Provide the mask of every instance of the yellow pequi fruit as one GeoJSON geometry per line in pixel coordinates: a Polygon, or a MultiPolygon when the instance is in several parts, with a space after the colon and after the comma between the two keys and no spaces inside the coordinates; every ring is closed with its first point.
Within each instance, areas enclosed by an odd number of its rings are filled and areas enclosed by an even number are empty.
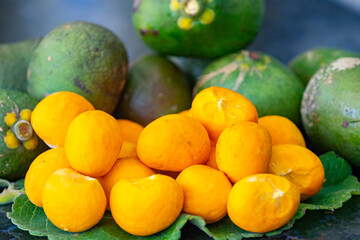
{"type": "Polygon", "coordinates": [[[176,180],[180,185],[184,194],[184,205],[183,212],[202,217],[207,224],[216,222],[222,219],[227,213],[227,203],[228,195],[232,187],[232,185],[224,173],[205,165],[193,165],[182,171],[176,180]]]}
{"type": "Polygon", "coordinates": [[[60,92],[54,93],[46,97],[37,104],[31,115],[31,123],[38,136],[47,144],[51,147],[63,147],[64,145],[67,130],[71,122],[81,113],[94,109],[93,105],[83,97],[71,92],[64,91],[60,92]]]}
{"type": "Polygon", "coordinates": [[[136,146],[138,146],[134,143],[127,141],[124,140],[122,144],[121,150],[118,156],[118,158],[127,158],[132,157],[137,158],[137,153],[136,146]]]}
{"type": "Polygon", "coordinates": [[[216,162],[220,171],[222,171],[229,177],[230,181],[234,183],[246,176],[259,173],[266,173],[267,171],[269,162],[271,158],[271,150],[272,146],[270,134],[262,127],[256,123],[242,121],[244,122],[239,122],[225,129],[219,137],[216,147],[216,162]]]}
{"type": "Polygon", "coordinates": [[[37,157],[31,164],[26,174],[24,183],[25,187],[25,191],[30,201],[38,207],[42,207],[42,201],[41,196],[42,190],[48,178],[56,171],[60,169],[66,168],[70,168],[70,164],[68,162],[66,158],[65,151],[63,147],[58,147],[60,148],[51,149],[44,152],[37,157]]]}
{"type": "Polygon", "coordinates": [[[280,116],[274,115],[269,116],[265,116],[258,119],[258,123],[267,130],[270,134],[272,138],[272,142],[273,146],[281,144],[293,144],[301,146],[306,147],[306,144],[303,136],[301,132],[293,122],[287,118],[280,116]]]}
{"type": "Polygon", "coordinates": [[[216,143],[222,131],[227,127],[239,121],[243,121],[258,122],[258,114],[254,105],[244,96],[234,91],[220,87],[210,87],[203,90],[196,95],[192,103],[192,117],[201,122],[208,132],[211,140],[215,141],[216,143]]]}
{"type": "Polygon", "coordinates": [[[206,165],[213,168],[217,170],[219,170],[219,169],[216,162],[216,143],[212,141],[210,141],[211,145],[211,147],[208,160],[207,159],[206,165]]]}
{"type": "Polygon", "coordinates": [[[156,173],[144,164],[137,158],[132,157],[130,158],[126,158],[118,159],[113,166],[109,172],[104,176],[98,179],[102,186],[104,190],[109,202],[110,197],[110,193],[112,188],[120,179],[135,178],[141,178],[153,175],[156,173]]]}
{"type": "Polygon", "coordinates": [[[285,178],[270,174],[255,174],[242,179],[235,184],[229,194],[227,206],[229,217],[235,225],[247,231],[254,232],[268,232],[279,228],[287,223],[296,213],[300,202],[300,193],[297,187],[285,178]]]}
{"type": "Polygon", "coordinates": [[[183,205],[184,196],[180,186],[176,180],[168,176],[157,174],[149,177],[137,179],[123,179],[117,182],[111,191],[110,200],[110,206],[112,215],[117,224],[124,230],[129,233],[140,236],[146,236],[154,234],[165,229],[175,221],[181,212],[183,205]]]}
{"type": "Polygon", "coordinates": [[[207,133],[204,127],[197,121],[189,117],[178,114],[169,114],[155,120],[145,127],[140,135],[137,147],[137,151],[139,159],[148,166],[155,169],[166,171],[172,171],[179,172],[189,166],[197,164],[205,164],[209,156],[210,148],[210,141],[207,133]]]}
{"type": "Polygon", "coordinates": [[[137,144],[138,139],[141,133],[144,128],[143,126],[133,121],[132,121],[125,119],[118,119],[117,121],[121,129],[124,141],[127,141],[132,143],[137,144]]]}
{"type": "Polygon", "coordinates": [[[324,180],[325,175],[323,166],[320,159],[312,152],[306,148],[297,145],[287,144],[273,146],[272,151],[272,156],[271,160],[269,164],[269,173],[275,174],[286,178],[299,188],[301,195],[301,199],[304,200],[314,195],[321,190],[324,180]]]}
{"type": "Polygon", "coordinates": [[[105,211],[106,205],[106,197],[100,183],[96,179],[82,175],[71,169],[67,168],[58,170],[50,176],[46,182],[42,191],[42,199],[44,212],[48,218],[54,225],[63,230],[71,232],[82,232],[91,228],[100,221],[105,211]]]}
{"type": "Polygon", "coordinates": [[[101,177],[108,173],[114,164],[118,157],[120,152],[123,140],[120,127],[115,119],[110,115],[102,111],[95,110],[83,113],[76,117],[69,126],[65,142],[65,149],[68,160],[72,168],[85,175],[93,177],[101,177]]]}

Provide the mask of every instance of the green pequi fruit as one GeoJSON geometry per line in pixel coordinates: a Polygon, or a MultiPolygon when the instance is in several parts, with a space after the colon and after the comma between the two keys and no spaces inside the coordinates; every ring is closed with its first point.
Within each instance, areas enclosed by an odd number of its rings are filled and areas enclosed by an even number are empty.
{"type": "Polygon", "coordinates": [[[118,118],[123,118],[135,121],[145,126],[146,125],[157,118],[167,114],[177,113],[183,110],[189,109],[191,104],[191,88],[189,83],[185,76],[178,67],[164,57],[156,55],[146,55],[136,61],[130,69],[128,76],[126,85],[114,114],[118,118]]]}
{"type": "Polygon", "coordinates": [[[243,51],[225,56],[213,62],[205,69],[204,73],[200,76],[194,89],[194,95],[207,87],[216,86],[227,88],[235,91],[247,97],[256,107],[260,117],[268,115],[280,115],[288,118],[298,125],[300,124],[300,104],[304,86],[300,80],[289,69],[276,59],[268,55],[259,52],[242,50],[243,51]]]}
{"type": "Polygon", "coordinates": [[[316,48],[305,52],[297,56],[290,61],[289,64],[290,69],[303,81],[305,85],[309,82],[310,78],[322,67],[332,62],[337,59],[344,57],[360,57],[360,54],[345,50],[341,49],[333,48],[316,48]]]}
{"type": "Polygon", "coordinates": [[[31,112],[37,104],[37,102],[34,98],[27,94],[19,91],[7,89],[0,89],[0,178],[4,178],[8,180],[13,180],[21,178],[25,176],[25,174],[31,163],[38,155],[47,149],[46,145],[39,139],[33,130],[30,122],[31,112]]]}
{"type": "Polygon", "coordinates": [[[218,57],[242,49],[251,43],[257,35],[261,26],[263,18],[265,5],[263,0],[158,0],[136,0],[134,6],[133,23],[136,30],[142,40],[150,47],[160,53],[169,55],[180,56],[204,58],[211,58],[218,57]]]}
{"type": "Polygon", "coordinates": [[[38,45],[42,38],[36,38],[28,40],[19,42],[4,44],[0,44],[0,88],[7,89],[12,89],[27,92],[27,84],[26,75],[29,62],[31,58],[33,52],[38,45]]]}
{"type": "Polygon", "coordinates": [[[27,76],[29,84],[28,89],[29,93],[39,100],[52,93],[60,91],[70,91],[81,95],[91,102],[94,106],[97,109],[112,113],[117,103],[125,83],[127,68],[127,54],[123,44],[119,38],[109,30],[103,27],[93,24],[85,22],[72,22],[59,26],[47,34],[34,52],[29,65],[27,76]]]}
{"type": "Polygon", "coordinates": [[[315,149],[322,152],[329,150],[334,150],[355,165],[360,167],[360,72],[360,58],[341,58],[320,69],[311,79],[304,93],[301,106],[301,112],[303,125],[306,133],[315,149]]]}

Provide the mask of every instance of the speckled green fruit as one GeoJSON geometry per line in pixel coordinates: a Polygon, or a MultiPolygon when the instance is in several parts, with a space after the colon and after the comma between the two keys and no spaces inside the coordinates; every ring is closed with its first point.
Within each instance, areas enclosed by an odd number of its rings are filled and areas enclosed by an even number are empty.
{"type": "Polygon", "coordinates": [[[227,88],[235,91],[245,96],[254,104],[258,111],[259,117],[269,115],[280,115],[288,118],[298,125],[300,124],[300,104],[304,86],[300,79],[285,66],[273,57],[259,52],[242,50],[238,53],[231,54],[214,61],[205,69],[204,74],[200,76],[194,89],[194,95],[207,87],[216,86],[227,88]]]}
{"type": "Polygon", "coordinates": [[[30,124],[30,115],[37,102],[34,98],[27,94],[19,91],[6,89],[0,89],[0,178],[4,178],[8,180],[15,180],[24,177],[27,170],[33,160],[41,153],[47,149],[44,143],[37,137],[30,124]]]}
{"type": "Polygon", "coordinates": [[[112,113],[115,107],[125,83],[127,68],[127,54],[123,44],[119,38],[109,30],[103,27],[93,24],[85,22],[72,22],[58,26],[47,34],[34,52],[28,68],[28,87],[29,93],[39,100],[52,93],[60,91],[70,91],[81,95],[91,102],[96,109],[112,113]]]}
{"type": "Polygon", "coordinates": [[[136,61],[130,69],[128,76],[126,85],[115,112],[115,117],[129,119],[139,123],[145,126],[152,121],[164,115],[169,114],[176,113],[190,108],[191,102],[191,89],[189,83],[184,74],[178,67],[164,57],[156,55],[146,55],[136,61]]]}
{"type": "Polygon", "coordinates": [[[4,44],[0,44],[0,88],[7,89],[12,89],[27,92],[27,82],[26,75],[29,62],[31,58],[33,52],[40,42],[41,38],[36,38],[24,41],[12,43],[4,44]]]}
{"type": "Polygon", "coordinates": [[[262,23],[264,12],[264,0],[157,0],[136,0],[134,6],[133,23],[136,30],[143,41],[150,47],[160,53],[169,55],[205,58],[211,58],[218,57],[242,49],[251,43],[257,35],[260,29],[262,23]]]}
{"type": "Polygon", "coordinates": [[[355,165],[360,167],[360,72],[360,58],[341,58],[322,68],[312,77],[307,86],[302,99],[301,110],[302,120],[305,131],[314,147],[319,151],[334,150],[355,165]]]}
{"type": "Polygon", "coordinates": [[[309,82],[310,78],[322,67],[332,62],[337,59],[344,57],[360,57],[360,54],[353,52],[341,49],[335,48],[316,48],[305,52],[297,56],[290,61],[289,64],[290,69],[303,81],[305,85],[309,82]]]}

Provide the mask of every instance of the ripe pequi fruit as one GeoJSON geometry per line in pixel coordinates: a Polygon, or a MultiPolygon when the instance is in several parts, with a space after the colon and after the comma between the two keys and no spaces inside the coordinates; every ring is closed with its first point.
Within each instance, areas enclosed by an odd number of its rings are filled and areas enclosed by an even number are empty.
{"type": "Polygon", "coordinates": [[[110,199],[110,207],[113,218],[120,227],[129,233],[140,236],[148,236],[163,230],[172,224],[180,214],[183,207],[184,196],[181,188],[177,181],[168,176],[157,174],[146,178],[122,179],[115,184],[111,192],[110,199]]]}
{"type": "Polygon", "coordinates": [[[42,40],[37,48],[34,52],[29,64],[27,75],[29,93],[39,100],[52,93],[60,91],[68,91],[76,93],[84,97],[92,103],[97,109],[112,113],[120,96],[120,94],[124,86],[127,69],[127,54],[123,44],[119,38],[109,30],[103,27],[93,24],[85,22],[71,22],[59,26],[48,33],[42,40]]]}
{"type": "Polygon", "coordinates": [[[207,224],[214,223],[222,219],[227,213],[227,203],[228,195],[232,187],[232,185],[224,173],[205,165],[193,165],[183,170],[175,180],[180,184],[184,194],[184,205],[183,212],[201,217],[205,220],[207,224]]]}
{"type": "Polygon", "coordinates": [[[295,124],[288,119],[284,117],[275,115],[271,115],[269,116],[265,116],[258,119],[259,125],[263,127],[270,133],[272,140],[272,145],[287,144],[295,144],[301,146],[306,147],[306,143],[302,134],[295,124]]]}
{"type": "Polygon", "coordinates": [[[44,212],[50,221],[56,226],[64,231],[73,232],[80,232],[88,230],[99,222],[103,216],[106,208],[106,197],[101,185],[95,178],[93,178],[79,174],[75,170],[68,168],[56,170],[47,180],[42,191],[42,199],[44,212]]]}
{"type": "Polygon", "coordinates": [[[170,114],[157,119],[144,128],[139,138],[137,148],[137,152],[140,160],[148,166],[152,168],[164,171],[181,171],[187,167],[197,164],[205,164],[209,156],[210,148],[210,141],[205,128],[197,121],[189,117],[178,114],[170,114]]]}
{"type": "Polygon", "coordinates": [[[114,114],[114,116],[132,120],[145,126],[152,121],[164,115],[169,114],[177,113],[189,108],[191,104],[191,90],[190,85],[183,72],[175,65],[164,57],[156,55],[146,55],[136,61],[132,66],[128,75],[126,85],[114,114]]]}
{"type": "Polygon", "coordinates": [[[360,58],[341,58],[320,69],[311,79],[306,89],[302,100],[301,111],[303,125],[307,136],[316,150],[323,152],[333,150],[344,157],[356,166],[360,167],[360,104],[359,100],[360,92],[359,84],[360,74],[360,58]]]}
{"type": "Polygon", "coordinates": [[[111,115],[99,110],[94,110],[85,112],[77,116],[71,123],[66,134],[65,145],[65,150],[67,158],[72,168],[85,175],[93,177],[101,177],[108,173],[118,158],[121,148],[123,140],[120,127],[116,120],[111,115]]]}
{"type": "Polygon", "coordinates": [[[133,16],[133,24],[140,37],[148,46],[162,54],[191,57],[206,58],[218,57],[235,51],[245,47],[253,41],[257,34],[261,26],[264,10],[264,0],[230,0],[226,1],[220,0],[167,0],[163,1],[155,0],[143,0],[141,1],[135,1],[135,6],[133,16]]]}
{"type": "Polygon", "coordinates": [[[46,144],[52,148],[64,146],[66,134],[70,123],[81,113],[94,109],[93,105],[83,97],[75,93],[64,91],[51,94],[40,101],[36,106],[31,117],[31,122],[35,131],[46,144]]]}
{"type": "Polygon", "coordinates": [[[127,158],[117,159],[117,160],[109,172],[105,176],[98,178],[98,179],[102,186],[105,192],[107,198],[109,203],[110,197],[111,189],[120,179],[139,178],[150,176],[155,174],[155,172],[140,161],[138,158],[131,157],[127,158]]]}
{"type": "Polygon", "coordinates": [[[290,69],[302,80],[305,85],[309,82],[310,78],[321,68],[337,59],[344,57],[360,57],[360,54],[353,52],[341,49],[333,48],[316,48],[307,51],[297,56],[290,61],[289,64],[290,69]]]}
{"type": "Polygon", "coordinates": [[[66,158],[65,151],[63,147],[58,147],[60,148],[56,148],[48,150],[39,155],[31,164],[26,174],[24,183],[25,187],[25,191],[30,201],[38,207],[42,207],[42,203],[41,196],[42,190],[48,178],[56,171],[63,168],[71,168],[66,158]]]}
{"type": "Polygon", "coordinates": [[[302,94],[304,90],[304,86],[300,79],[284,65],[273,57],[260,52],[250,51],[243,51],[225,56],[213,62],[205,69],[204,73],[200,76],[194,89],[194,95],[206,88],[213,86],[228,88],[241,94],[250,100],[255,106],[260,117],[268,115],[278,115],[286,117],[293,121],[295,124],[300,125],[300,115],[299,111],[302,94]]]}
{"type": "Polygon", "coordinates": [[[32,110],[38,102],[32,97],[25,93],[14,90],[6,89],[0,89],[0,178],[4,178],[10,180],[15,180],[24,177],[27,170],[34,159],[41,153],[47,149],[45,144],[39,139],[33,130],[30,121],[32,110]]]}
{"type": "Polygon", "coordinates": [[[240,94],[228,89],[220,87],[210,87],[203,90],[196,95],[192,103],[191,113],[193,118],[201,122],[208,132],[210,139],[216,142],[224,129],[239,121],[245,121],[258,122],[258,114],[255,107],[247,98],[240,94]]]}
{"type": "Polygon", "coordinates": [[[225,173],[229,177],[230,181],[234,183],[249,175],[260,173],[266,173],[267,171],[269,162],[271,158],[271,150],[272,146],[271,137],[267,130],[256,123],[241,121],[226,128],[220,136],[216,145],[216,162],[219,170],[225,173]]]}
{"type": "Polygon", "coordinates": [[[9,89],[18,90],[23,92],[27,92],[27,86],[28,84],[26,78],[27,68],[33,52],[38,45],[42,38],[29,39],[29,40],[12,43],[0,44],[0,88],[5,89],[9,89]]]}
{"type": "Polygon", "coordinates": [[[242,179],[235,184],[230,192],[227,205],[228,214],[233,223],[244,230],[252,232],[266,232],[274,230],[286,224],[296,214],[300,201],[300,195],[299,191],[295,185],[285,178],[270,174],[255,174],[242,179]]]}
{"type": "Polygon", "coordinates": [[[272,147],[272,156],[269,165],[268,172],[272,174],[278,175],[286,178],[296,186],[297,186],[301,194],[301,199],[304,200],[314,195],[321,190],[324,180],[324,168],[320,160],[316,155],[306,148],[301,146],[290,144],[281,144],[272,147]]]}

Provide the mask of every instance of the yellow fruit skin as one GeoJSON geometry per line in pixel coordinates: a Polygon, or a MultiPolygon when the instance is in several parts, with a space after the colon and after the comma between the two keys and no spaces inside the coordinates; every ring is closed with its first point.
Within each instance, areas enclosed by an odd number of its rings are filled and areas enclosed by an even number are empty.
{"type": "Polygon", "coordinates": [[[187,109],[187,110],[182,111],[178,113],[178,114],[190,117],[192,117],[192,110],[191,109],[187,109]]]}
{"type": "Polygon", "coordinates": [[[76,117],[70,125],[66,136],[65,145],[66,156],[72,168],[85,175],[93,177],[101,177],[108,173],[114,164],[118,157],[120,152],[123,140],[121,133],[121,130],[116,120],[110,115],[102,111],[96,110],[83,113],[76,117]]]}
{"type": "Polygon", "coordinates": [[[67,168],[58,170],[50,176],[46,182],[42,191],[42,199],[44,212],[51,222],[60,229],[71,232],[80,232],[88,230],[100,221],[105,211],[106,205],[106,196],[100,184],[96,179],[82,175],[71,169],[67,168]]]}
{"type": "Polygon", "coordinates": [[[53,147],[63,147],[64,145],[67,130],[71,122],[81,113],[94,109],[93,105],[83,97],[71,92],[64,91],[60,92],[54,93],[40,101],[31,114],[31,123],[34,130],[37,134],[44,142],[53,147]]]}
{"type": "Polygon", "coordinates": [[[275,174],[286,178],[299,188],[301,195],[302,201],[314,195],[321,190],[324,180],[325,175],[323,166],[320,159],[312,152],[306,148],[297,145],[289,144],[283,144],[279,145],[273,146],[272,151],[272,156],[271,160],[269,164],[269,173],[275,174]]]}
{"type": "Polygon", "coordinates": [[[223,171],[228,177],[234,183],[246,176],[258,173],[266,173],[271,156],[271,150],[272,146],[270,134],[262,127],[259,124],[251,122],[239,122],[225,129],[219,138],[216,147],[216,160],[219,170],[223,171]]]}
{"type": "Polygon", "coordinates": [[[182,171],[176,179],[182,188],[184,195],[184,205],[183,212],[201,217],[205,220],[207,224],[216,222],[222,219],[227,213],[227,201],[228,195],[232,187],[232,185],[224,173],[205,165],[193,165],[182,171]]]}
{"type": "Polygon", "coordinates": [[[219,169],[216,162],[216,143],[212,141],[210,141],[211,143],[211,147],[208,160],[207,159],[206,165],[213,168],[217,170],[219,170],[219,169]]]}
{"type": "Polygon", "coordinates": [[[155,172],[144,164],[137,158],[132,157],[130,158],[126,158],[118,159],[113,166],[109,172],[104,176],[98,179],[102,186],[109,201],[110,197],[110,193],[112,188],[120,179],[135,178],[140,178],[150,176],[155,174],[155,172]]]}
{"type": "Polygon", "coordinates": [[[140,236],[146,236],[151,235],[163,230],[172,224],[177,218],[181,212],[183,205],[183,194],[180,185],[173,178],[163,175],[157,174],[146,178],[134,179],[123,179],[117,182],[111,191],[110,200],[110,206],[112,215],[117,224],[123,229],[129,233],[140,236]]]}
{"type": "Polygon", "coordinates": [[[159,118],[152,122],[144,128],[138,140],[137,151],[139,159],[148,166],[155,169],[166,171],[172,171],[179,172],[189,166],[197,164],[204,164],[208,160],[210,149],[210,141],[205,128],[197,121],[189,117],[177,114],[170,114],[159,118]]]}
{"type": "Polygon", "coordinates": [[[222,131],[227,127],[239,121],[243,121],[258,122],[258,114],[254,105],[244,96],[234,91],[220,87],[210,87],[203,90],[196,95],[192,103],[192,114],[193,118],[201,122],[208,132],[211,140],[212,140],[216,143],[222,131]]]}
{"type": "Polygon", "coordinates": [[[272,142],[273,146],[281,144],[293,144],[301,146],[306,147],[306,144],[303,136],[301,132],[293,122],[287,118],[280,116],[274,115],[266,116],[259,118],[258,123],[267,130],[270,134],[272,138],[272,142]]]}
{"type": "Polygon", "coordinates": [[[138,139],[140,134],[144,128],[143,126],[135,122],[129,120],[123,119],[118,119],[117,121],[121,128],[122,134],[125,142],[126,141],[131,142],[135,144],[137,144],[138,139]]]}
{"type": "Polygon", "coordinates": [[[119,154],[118,158],[126,158],[133,157],[137,158],[136,144],[135,144],[131,142],[127,141],[124,140],[122,144],[121,150],[119,154]]]}
{"type": "Polygon", "coordinates": [[[26,174],[24,183],[25,187],[25,191],[30,201],[38,207],[42,207],[41,193],[47,179],[56,171],[63,168],[70,168],[70,164],[68,162],[66,158],[65,151],[63,147],[58,147],[60,148],[51,149],[44,152],[37,157],[31,164],[26,174]]]}
{"type": "Polygon", "coordinates": [[[251,175],[242,179],[235,184],[230,192],[227,205],[228,214],[233,223],[244,230],[252,232],[268,232],[279,228],[287,223],[296,213],[300,202],[300,194],[298,188],[285,178],[270,174],[257,174],[255,175],[251,175]]]}

